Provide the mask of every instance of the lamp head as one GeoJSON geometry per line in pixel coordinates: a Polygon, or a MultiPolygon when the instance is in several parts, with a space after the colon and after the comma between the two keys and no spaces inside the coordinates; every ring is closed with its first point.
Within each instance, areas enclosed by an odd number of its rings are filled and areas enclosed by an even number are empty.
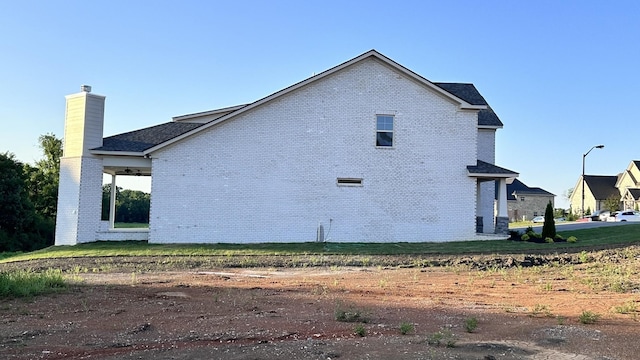
{"type": "Polygon", "coordinates": [[[596,148],[600,149],[604,148],[604,145],[597,145],[596,148]]]}

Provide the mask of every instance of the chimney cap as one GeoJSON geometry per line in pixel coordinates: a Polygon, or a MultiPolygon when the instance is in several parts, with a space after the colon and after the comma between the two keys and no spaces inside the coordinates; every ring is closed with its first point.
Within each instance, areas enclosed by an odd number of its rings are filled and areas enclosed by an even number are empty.
{"type": "Polygon", "coordinates": [[[84,92],[90,93],[91,91],[91,86],[89,85],[81,85],[81,91],[84,92]]]}

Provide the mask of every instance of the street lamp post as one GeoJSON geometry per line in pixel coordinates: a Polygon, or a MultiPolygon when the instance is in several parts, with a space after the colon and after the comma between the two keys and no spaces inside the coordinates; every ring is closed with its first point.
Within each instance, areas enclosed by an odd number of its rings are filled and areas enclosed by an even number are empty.
{"type": "Polygon", "coordinates": [[[591,147],[587,152],[583,154],[582,165],[582,192],[581,213],[581,217],[584,218],[584,211],[585,191],[585,182],[584,178],[585,174],[585,160],[587,155],[595,148],[600,149],[604,148],[604,145],[598,145],[591,147]]]}

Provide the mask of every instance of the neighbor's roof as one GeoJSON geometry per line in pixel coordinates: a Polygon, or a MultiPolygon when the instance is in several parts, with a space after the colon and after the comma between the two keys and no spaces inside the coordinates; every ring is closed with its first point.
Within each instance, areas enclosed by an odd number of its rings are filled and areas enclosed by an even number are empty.
{"type": "Polygon", "coordinates": [[[472,84],[441,83],[433,83],[416,73],[390,59],[374,50],[371,50],[359,56],[286,88],[250,104],[240,107],[221,117],[203,124],[170,122],[135,131],[108,137],[103,140],[103,146],[92,150],[96,154],[105,154],[115,152],[129,152],[133,153],[140,152],[146,155],[151,152],[195,134],[199,132],[280,97],[306,85],[328,76],[365,59],[372,57],[384,63],[407,76],[417,81],[457,103],[463,109],[478,110],[478,126],[502,127],[502,123],[477,90],[472,84]]]}
{"type": "Polygon", "coordinates": [[[627,189],[632,196],[634,200],[640,200],[640,189],[634,188],[632,189],[627,189]]]}
{"type": "Polygon", "coordinates": [[[476,177],[490,177],[503,178],[516,177],[519,175],[517,172],[504,168],[495,165],[490,163],[479,160],[477,160],[477,164],[467,166],[469,176],[476,177]]]}
{"type": "Polygon", "coordinates": [[[514,180],[511,184],[507,184],[507,200],[517,200],[516,196],[523,195],[546,196],[553,197],[555,195],[541,188],[537,187],[530,187],[525,184],[518,179],[514,179],[514,180]]]}
{"type": "Polygon", "coordinates": [[[618,176],[589,175],[588,175],[584,175],[584,180],[591,191],[596,200],[604,200],[612,196],[619,197],[620,194],[618,189],[615,186],[618,176]]]}

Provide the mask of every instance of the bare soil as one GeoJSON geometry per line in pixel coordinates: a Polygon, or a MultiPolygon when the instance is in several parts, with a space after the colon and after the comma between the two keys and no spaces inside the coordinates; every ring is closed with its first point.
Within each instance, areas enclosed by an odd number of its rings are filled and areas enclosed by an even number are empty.
{"type": "Polygon", "coordinates": [[[598,261],[583,263],[568,261],[529,267],[513,266],[514,260],[472,260],[467,264],[432,267],[326,265],[303,268],[272,267],[238,268],[209,266],[210,262],[176,266],[165,258],[138,258],[133,265],[122,259],[73,259],[0,265],[0,270],[18,267],[46,268],[57,267],[67,269],[72,286],[64,292],[27,299],[3,299],[0,304],[0,359],[404,359],[640,359],[638,273],[639,249],[626,249],[597,255],[598,261]],[[578,318],[586,311],[598,315],[593,324],[583,324],[578,318]],[[464,326],[471,319],[477,319],[477,327],[470,333],[464,326]],[[338,321],[335,316],[341,314],[363,322],[338,321]],[[401,333],[400,324],[411,324],[413,329],[406,334],[401,333]],[[611,281],[623,281],[616,287],[608,286],[611,281]]]}

